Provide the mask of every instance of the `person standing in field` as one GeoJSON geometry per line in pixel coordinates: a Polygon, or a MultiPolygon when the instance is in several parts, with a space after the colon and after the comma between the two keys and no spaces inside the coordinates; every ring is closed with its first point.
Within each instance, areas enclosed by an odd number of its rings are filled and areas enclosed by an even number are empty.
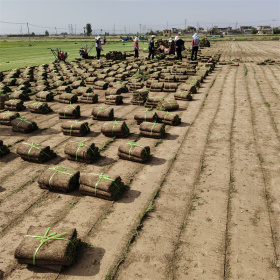
{"type": "Polygon", "coordinates": [[[101,51],[103,51],[102,45],[101,43],[101,39],[100,41],[101,37],[99,36],[96,37],[96,42],[95,42],[97,54],[97,59],[100,60],[100,55],[101,51]]]}
{"type": "Polygon", "coordinates": [[[168,44],[169,50],[169,56],[170,54],[175,55],[175,42],[174,41],[170,36],[168,44]]]}
{"type": "Polygon", "coordinates": [[[151,55],[153,60],[154,58],[154,47],[155,49],[154,41],[155,35],[152,35],[150,40],[149,41],[149,54],[148,59],[150,59],[151,55]]]}
{"type": "Polygon", "coordinates": [[[197,59],[197,55],[199,44],[199,37],[197,33],[196,32],[193,36],[192,45],[192,49],[191,60],[198,60],[197,59]],[[194,55],[194,59],[193,58],[194,55]]]}
{"type": "Polygon", "coordinates": [[[135,56],[133,57],[138,58],[139,56],[139,46],[138,37],[136,36],[134,40],[134,46],[135,56]]]}
{"type": "Polygon", "coordinates": [[[180,36],[176,36],[175,39],[175,43],[177,55],[177,59],[182,61],[182,50],[184,45],[184,41],[183,40],[178,37],[180,36]]]}

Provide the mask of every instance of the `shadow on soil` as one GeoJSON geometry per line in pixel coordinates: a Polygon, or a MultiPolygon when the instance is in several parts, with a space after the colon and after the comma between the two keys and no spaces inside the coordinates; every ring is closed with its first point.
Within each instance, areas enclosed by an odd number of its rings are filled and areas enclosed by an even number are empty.
{"type": "Polygon", "coordinates": [[[134,200],[140,196],[141,192],[136,190],[133,190],[129,189],[129,190],[125,192],[123,196],[120,200],[116,201],[116,203],[130,203],[134,202],[134,200]]]}
{"type": "Polygon", "coordinates": [[[177,126],[184,127],[190,126],[190,124],[185,122],[182,122],[177,126]]]}
{"type": "Polygon", "coordinates": [[[14,153],[10,152],[10,153],[0,159],[0,162],[7,163],[11,162],[12,161],[18,157],[18,155],[14,153]]]}
{"type": "MultiPolygon", "coordinates": [[[[4,192],[6,189],[1,186],[0,187],[0,192],[4,192]]],[[[1,279],[1,278],[0,277],[0,279],[1,279]]]]}
{"type": "Polygon", "coordinates": [[[166,161],[166,159],[157,157],[152,155],[151,158],[146,164],[152,166],[161,165],[165,163],[166,161]]]}
{"type": "Polygon", "coordinates": [[[174,140],[178,138],[180,136],[178,135],[167,133],[166,133],[165,138],[162,140],[174,140]]]}
{"type": "Polygon", "coordinates": [[[101,167],[113,164],[114,163],[118,161],[114,159],[109,157],[101,156],[101,157],[97,162],[98,166],[103,166],[101,167]]]}

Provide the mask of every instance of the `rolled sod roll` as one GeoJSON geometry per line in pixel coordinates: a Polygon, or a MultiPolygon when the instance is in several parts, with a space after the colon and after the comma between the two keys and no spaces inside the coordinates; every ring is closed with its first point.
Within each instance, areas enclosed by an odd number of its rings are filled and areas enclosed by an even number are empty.
{"type": "Polygon", "coordinates": [[[186,75],[175,75],[175,77],[176,81],[181,82],[185,82],[188,78],[188,76],[186,75]]]}
{"type": "Polygon", "coordinates": [[[120,95],[108,95],[110,96],[106,96],[105,103],[107,105],[119,105],[123,104],[123,97],[120,95]]]}
{"type": "Polygon", "coordinates": [[[142,146],[140,143],[136,142],[129,142],[119,146],[118,150],[118,154],[119,158],[123,158],[122,159],[134,161],[142,163],[147,161],[149,159],[150,155],[150,147],[148,146],[142,146]]]}
{"type": "Polygon", "coordinates": [[[82,103],[93,104],[98,102],[98,94],[91,93],[87,93],[87,96],[83,95],[80,99],[81,104],[82,103]]]}
{"type": "Polygon", "coordinates": [[[193,94],[195,94],[197,91],[195,85],[191,84],[184,83],[180,85],[179,88],[180,90],[184,91],[188,91],[193,94]]]}
{"type": "Polygon", "coordinates": [[[21,116],[18,113],[7,111],[0,113],[0,124],[3,125],[11,126],[11,122],[12,120],[17,118],[21,116]]]}
{"type": "Polygon", "coordinates": [[[155,92],[161,92],[163,88],[164,84],[162,83],[152,83],[150,87],[150,91],[155,92]]]}
{"type": "Polygon", "coordinates": [[[84,94],[85,93],[91,93],[93,92],[92,88],[91,88],[84,86],[82,87],[78,87],[76,90],[76,94],[79,96],[84,94]]]}
{"type": "Polygon", "coordinates": [[[80,117],[80,106],[75,104],[74,105],[70,104],[64,107],[65,108],[60,109],[59,114],[59,118],[62,119],[76,119],[80,117]]]}
{"type": "Polygon", "coordinates": [[[163,101],[159,101],[157,107],[158,110],[165,111],[170,111],[179,109],[179,104],[174,100],[165,100],[163,101]]]}
{"type": "Polygon", "coordinates": [[[158,123],[144,122],[140,124],[140,135],[144,137],[155,138],[163,138],[165,134],[165,125],[162,123],[158,123]]]}
{"type": "Polygon", "coordinates": [[[60,86],[56,88],[56,92],[59,94],[67,93],[71,93],[73,89],[69,86],[60,86]]]}
{"type": "Polygon", "coordinates": [[[109,84],[107,82],[101,81],[96,81],[93,86],[95,89],[104,90],[106,90],[107,89],[109,84]]]}
{"type": "Polygon", "coordinates": [[[144,106],[146,101],[146,100],[147,99],[143,100],[136,101],[132,99],[131,102],[132,105],[144,106]]]}
{"type": "Polygon", "coordinates": [[[26,117],[19,117],[17,118],[12,120],[11,123],[13,131],[27,133],[31,132],[38,129],[36,122],[34,122],[25,118],[26,117]]]}
{"type": "Polygon", "coordinates": [[[164,83],[163,91],[166,92],[176,92],[176,91],[178,87],[177,83],[164,83]]]}
{"type": "Polygon", "coordinates": [[[69,121],[62,124],[61,127],[62,131],[64,135],[77,136],[83,136],[90,132],[90,129],[87,122],[79,122],[76,120],[74,121],[69,121]]]}
{"type": "Polygon", "coordinates": [[[128,92],[128,88],[125,83],[115,82],[117,83],[113,83],[112,87],[116,89],[118,89],[122,92],[120,93],[124,93],[128,92]]]}
{"type": "Polygon", "coordinates": [[[70,78],[69,76],[68,82],[73,83],[81,79],[79,78],[81,77],[75,76],[71,76],[70,78]]]}
{"type": "Polygon", "coordinates": [[[156,108],[159,101],[163,101],[164,99],[164,97],[162,96],[157,96],[151,97],[150,95],[147,99],[146,104],[145,102],[145,107],[149,107],[156,108]]]}
{"type": "Polygon", "coordinates": [[[1,158],[6,155],[10,153],[10,151],[6,145],[4,145],[2,140],[0,140],[0,158],[1,158]]]}
{"type": "Polygon", "coordinates": [[[35,91],[39,92],[42,91],[48,91],[49,90],[49,86],[44,85],[40,85],[35,87],[35,91]]]}
{"type": "Polygon", "coordinates": [[[74,82],[71,84],[71,87],[74,89],[76,89],[80,87],[84,87],[85,85],[85,83],[81,80],[79,80],[74,82]]]}
{"type": "Polygon", "coordinates": [[[4,102],[4,109],[14,111],[21,111],[25,109],[26,107],[24,105],[22,100],[18,99],[14,99],[12,100],[8,100],[4,102]]]}
{"type": "Polygon", "coordinates": [[[22,90],[18,90],[10,94],[9,98],[12,99],[19,99],[23,101],[31,100],[30,99],[30,98],[28,94],[29,93],[26,93],[22,90]]]}
{"type": "Polygon", "coordinates": [[[169,112],[161,111],[159,111],[155,114],[157,114],[157,122],[162,123],[169,125],[175,126],[181,123],[181,119],[178,114],[174,114],[169,112]]]}
{"type": "Polygon", "coordinates": [[[56,154],[51,150],[49,146],[44,146],[37,144],[33,142],[32,143],[22,142],[24,143],[20,143],[17,147],[16,153],[24,160],[33,162],[42,163],[47,161],[53,158],[56,154]]]}
{"type": "Polygon", "coordinates": [[[54,100],[54,97],[52,92],[48,91],[40,91],[42,92],[38,92],[35,97],[36,101],[46,102],[50,102],[54,100]]]}
{"type": "Polygon", "coordinates": [[[72,191],[78,188],[79,184],[79,180],[80,172],[73,169],[69,167],[57,166],[52,166],[54,167],[50,167],[43,172],[39,177],[38,181],[39,185],[40,188],[44,189],[48,189],[54,191],[60,191],[67,192],[72,191]]]}
{"type": "Polygon", "coordinates": [[[52,109],[47,105],[49,104],[42,102],[38,101],[34,103],[28,105],[28,110],[29,108],[30,112],[34,113],[45,114],[52,112],[52,109]]]}
{"type": "Polygon", "coordinates": [[[141,82],[137,82],[129,84],[130,90],[134,90],[143,88],[144,86],[145,85],[141,82]]]}
{"type": "Polygon", "coordinates": [[[106,77],[104,81],[108,82],[110,86],[111,81],[112,82],[115,82],[116,80],[117,79],[111,76],[112,77],[108,77],[110,76],[106,77]]]}
{"type": "Polygon", "coordinates": [[[137,122],[137,124],[141,124],[143,122],[156,122],[157,120],[157,115],[156,113],[151,111],[148,109],[144,111],[138,111],[134,116],[134,118],[137,122]]]}
{"type": "Polygon", "coordinates": [[[132,93],[133,97],[137,98],[140,97],[146,98],[148,96],[149,92],[149,90],[143,89],[139,89],[137,90],[132,93]]]}
{"type": "Polygon", "coordinates": [[[85,143],[86,140],[80,141],[82,142],[70,141],[68,142],[65,147],[64,152],[66,155],[67,159],[74,161],[89,163],[92,163],[98,160],[100,157],[99,149],[97,147],[96,148],[94,143],[90,143],[86,144],[85,143]]]}
{"type": "Polygon", "coordinates": [[[104,123],[101,129],[101,131],[105,136],[110,137],[115,137],[113,136],[120,137],[127,137],[129,134],[129,129],[124,121],[116,121],[116,120],[113,122],[108,122],[104,123]]]}
{"type": "Polygon", "coordinates": [[[59,98],[59,102],[61,103],[65,103],[69,104],[70,103],[74,103],[78,101],[78,96],[75,94],[67,93],[63,93],[65,94],[61,94],[59,98]]]}
{"type": "Polygon", "coordinates": [[[120,176],[112,176],[111,174],[109,178],[109,176],[104,174],[104,173],[99,174],[89,173],[82,173],[80,179],[80,186],[79,190],[82,194],[92,196],[109,200],[115,200],[119,199],[122,195],[127,189],[127,188],[122,181],[120,176]]]}
{"type": "Polygon", "coordinates": [[[175,100],[179,100],[190,101],[193,99],[192,95],[190,91],[185,91],[182,90],[175,92],[174,95],[175,100]]]}
{"type": "Polygon", "coordinates": [[[97,77],[90,77],[86,78],[85,83],[86,81],[86,84],[92,85],[98,80],[97,77]]]}
{"type": "Polygon", "coordinates": [[[114,95],[120,95],[122,92],[120,88],[109,87],[105,92],[105,96],[114,95]]]}
{"type": "Polygon", "coordinates": [[[114,119],[114,110],[113,108],[101,107],[94,107],[92,111],[93,119],[100,120],[109,121],[114,119]]]}
{"type": "Polygon", "coordinates": [[[39,267],[58,272],[60,272],[63,266],[69,266],[75,261],[77,254],[76,252],[80,241],[77,238],[77,232],[75,228],[53,227],[40,227],[30,226],[24,238],[16,249],[14,255],[20,264],[26,264],[39,267]]]}

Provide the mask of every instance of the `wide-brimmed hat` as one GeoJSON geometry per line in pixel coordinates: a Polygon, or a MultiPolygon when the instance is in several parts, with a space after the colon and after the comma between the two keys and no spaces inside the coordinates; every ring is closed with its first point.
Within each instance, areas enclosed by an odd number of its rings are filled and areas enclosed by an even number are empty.
{"type": "Polygon", "coordinates": [[[172,38],[170,36],[169,41],[170,42],[172,42],[172,38]]]}
{"type": "Polygon", "coordinates": [[[155,38],[157,36],[153,35],[152,34],[151,38],[155,38]]]}
{"type": "Polygon", "coordinates": [[[97,40],[101,38],[101,36],[97,36],[96,39],[97,40]]]}

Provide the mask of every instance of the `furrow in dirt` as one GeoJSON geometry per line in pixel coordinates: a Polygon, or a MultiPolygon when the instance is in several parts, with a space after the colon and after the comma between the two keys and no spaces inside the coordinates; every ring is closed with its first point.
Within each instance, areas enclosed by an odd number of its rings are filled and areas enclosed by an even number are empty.
{"type": "Polygon", "coordinates": [[[232,194],[231,205],[231,212],[228,233],[230,240],[227,250],[227,257],[228,264],[227,268],[231,274],[226,274],[229,279],[278,279],[278,274],[276,269],[271,268],[270,262],[274,260],[274,254],[273,241],[271,237],[269,217],[265,198],[263,194],[265,188],[260,167],[256,148],[254,142],[252,123],[252,117],[246,89],[246,84],[243,78],[244,72],[240,68],[237,77],[238,82],[236,86],[236,99],[237,103],[232,142],[233,148],[233,152],[234,168],[233,172],[235,193],[232,194]]]}

